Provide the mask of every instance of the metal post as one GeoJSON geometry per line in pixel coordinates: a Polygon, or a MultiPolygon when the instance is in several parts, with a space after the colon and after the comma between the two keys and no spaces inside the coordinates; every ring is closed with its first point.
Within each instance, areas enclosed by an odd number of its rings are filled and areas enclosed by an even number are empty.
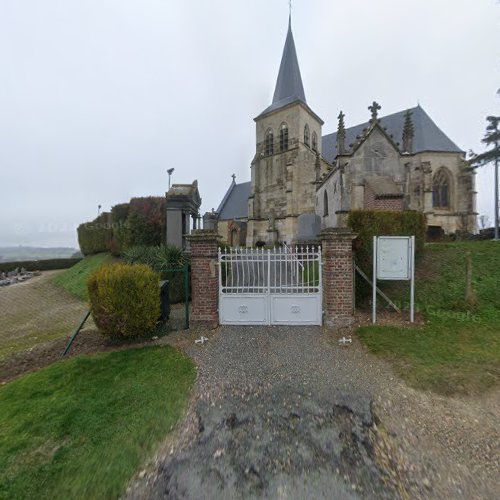
{"type": "Polygon", "coordinates": [[[412,236],[410,242],[411,240],[411,272],[410,295],[410,322],[413,323],[414,321],[414,301],[415,279],[415,236],[412,236]]]}
{"type": "Polygon", "coordinates": [[[377,287],[377,238],[375,235],[373,238],[373,280],[372,303],[372,321],[375,325],[376,321],[376,317],[377,311],[376,313],[377,287]]]}
{"type": "MultiPolygon", "coordinates": [[[[495,202],[494,227],[495,225],[494,234],[494,239],[497,240],[499,239],[499,202],[498,171],[498,155],[495,159],[495,175],[494,179],[495,187],[495,202]]],[[[495,150],[499,151],[498,150],[498,141],[495,141],[495,150]]]]}
{"type": "MultiPolygon", "coordinates": [[[[268,280],[267,287],[267,292],[268,296],[267,305],[268,309],[267,314],[267,324],[269,325],[271,322],[270,313],[271,315],[270,306],[270,298],[271,276],[271,252],[269,248],[267,252],[268,260],[268,269],[267,276],[268,280]]],[[[275,280],[276,278],[276,270],[275,272],[275,280]]],[[[281,262],[280,265],[281,267],[281,262]]]]}
{"type": "Polygon", "coordinates": [[[189,285],[188,280],[189,268],[188,264],[184,264],[184,277],[185,299],[185,329],[189,329],[189,285]]]}

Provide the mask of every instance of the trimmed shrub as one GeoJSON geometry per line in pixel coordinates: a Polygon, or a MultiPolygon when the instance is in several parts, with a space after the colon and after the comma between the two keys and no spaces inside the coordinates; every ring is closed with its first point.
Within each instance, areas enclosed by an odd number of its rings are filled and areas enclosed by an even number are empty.
{"type": "Polygon", "coordinates": [[[132,198],[130,201],[129,214],[127,219],[128,231],[127,246],[145,245],[150,246],[157,246],[161,244],[165,241],[166,231],[166,201],[165,197],[146,197],[142,198],[132,198]]]}
{"type": "Polygon", "coordinates": [[[103,213],[91,222],[81,224],[77,229],[79,246],[83,255],[89,255],[109,251],[113,235],[112,222],[110,213],[103,213]]]}
{"type": "Polygon", "coordinates": [[[416,243],[416,252],[420,253],[424,247],[426,226],[425,217],[422,213],[414,211],[406,211],[400,212],[372,210],[355,210],[350,212],[348,220],[348,224],[352,231],[358,234],[357,238],[354,242],[354,247],[356,254],[356,261],[361,268],[370,275],[372,267],[373,236],[410,236],[415,235],[416,243]]]}
{"type": "Polygon", "coordinates": [[[96,325],[104,335],[117,338],[128,338],[145,336],[151,333],[157,324],[160,313],[160,301],[159,276],[146,265],[132,265],[117,263],[108,266],[104,266],[92,273],[88,281],[88,292],[92,316],[96,325]]]}
{"type": "Polygon", "coordinates": [[[83,258],[61,258],[59,259],[47,259],[28,261],[24,261],[4,262],[0,263],[0,272],[8,272],[23,268],[29,271],[35,271],[56,270],[69,268],[81,261],[83,258]]]}
{"type": "Polygon", "coordinates": [[[128,220],[130,203],[122,203],[112,207],[111,211],[112,227],[112,237],[109,245],[109,249],[113,255],[120,256],[127,247],[129,236],[129,227],[128,220]]]}

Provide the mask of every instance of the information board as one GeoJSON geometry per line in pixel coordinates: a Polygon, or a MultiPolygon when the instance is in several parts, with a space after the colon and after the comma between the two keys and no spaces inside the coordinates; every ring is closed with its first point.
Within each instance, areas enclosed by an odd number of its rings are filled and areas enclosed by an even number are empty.
{"type": "Polygon", "coordinates": [[[415,236],[375,236],[373,239],[373,281],[372,285],[373,289],[372,302],[372,321],[376,324],[377,310],[377,280],[399,280],[410,281],[410,322],[414,323],[414,273],[415,251],[415,236]]]}
{"type": "Polygon", "coordinates": [[[382,236],[377,238],[377,263],[376,267],[378,280],[409,280],[411,277],[411,237],[386,237],[382,236]]]}

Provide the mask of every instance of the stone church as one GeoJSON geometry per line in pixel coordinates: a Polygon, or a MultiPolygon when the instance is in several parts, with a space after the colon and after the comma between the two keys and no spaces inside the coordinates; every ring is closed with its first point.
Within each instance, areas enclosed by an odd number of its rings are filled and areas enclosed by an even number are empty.
{"type": "Polygon", "coordinates": [[[466,166],[465,153],[444,134],[420,106],[379,118],[380,105],[374,101],[368,108],[370,113],[368,122],[347,128],[343,111],[339,114],[337,132],[322,136],[323,120],[307,105],[290,21],[272,104],[254,119],[256,126],[256,152],[251,164],[251,181],[237,184],[234,178],[217,211],[205,215],[207,225],[215,226],[223,239],[233,246],[262,244],[293,243],[313,237],[321,228],[346,227],[348,213],[353,209],[416,210],[425,213],[430,235],[461,231],[474,232],[476,228],[474,174],[466,166]]]}

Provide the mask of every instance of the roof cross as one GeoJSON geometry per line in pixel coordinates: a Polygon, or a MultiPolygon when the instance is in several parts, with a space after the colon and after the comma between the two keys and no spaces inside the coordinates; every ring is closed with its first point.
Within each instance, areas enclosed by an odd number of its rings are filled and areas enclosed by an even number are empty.
{"type": "Polygon", "coordinates": [[[381,106],[375,101],[373,101],[372,105],[367,108],[371,111],[371,117],[372,121],[376,121],[378,118],[378,112],[381,108],[381,106]]]}
{"type": "Polygon", "coordinates": [[[231,177],[232,177],[233,183],[235,183],[236,175],[233,173],[231,177]]]}

